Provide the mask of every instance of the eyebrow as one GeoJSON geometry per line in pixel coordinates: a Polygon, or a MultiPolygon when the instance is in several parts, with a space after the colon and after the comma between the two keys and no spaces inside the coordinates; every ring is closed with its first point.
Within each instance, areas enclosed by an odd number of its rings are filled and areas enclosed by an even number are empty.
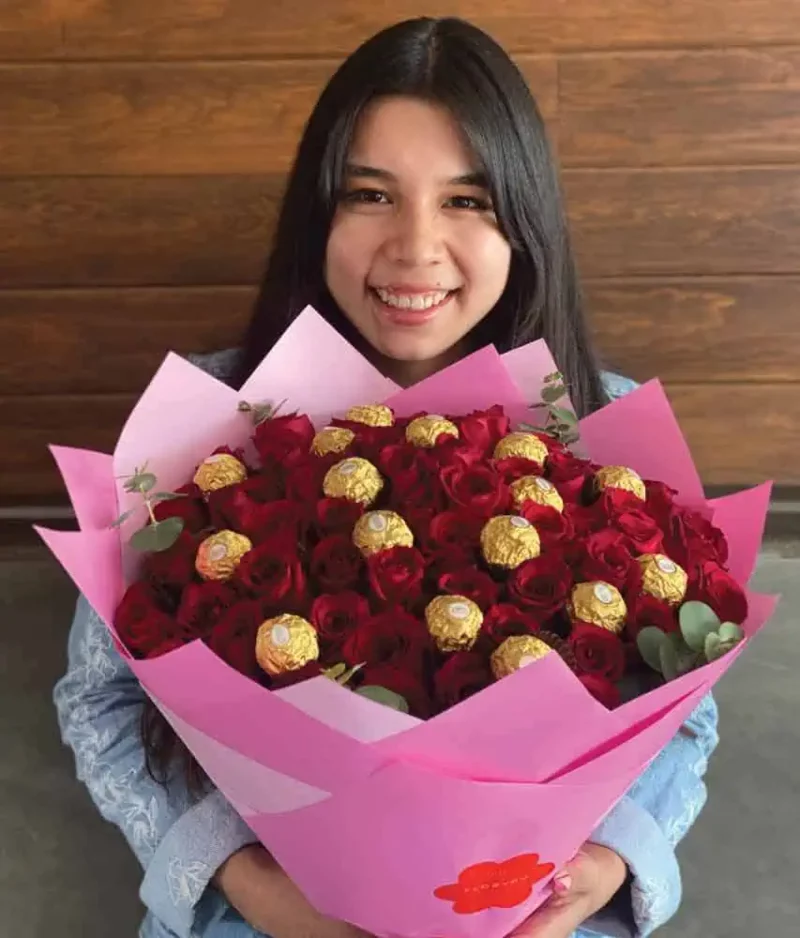
{"type": "MultiPolygon", "coordinates": [[[[348,164],[346,168],[346,176],[351,177],[362,177],[378,179],[389,182],[396,182],[397,178],[390,172],[386,170],[361,164],[348,164]]],[[[484,172],[473,172],[454,177],[446,181],[447,185],[460,186],[470,186],[487,189],[489,188],[488,178],[484,172]]]]}

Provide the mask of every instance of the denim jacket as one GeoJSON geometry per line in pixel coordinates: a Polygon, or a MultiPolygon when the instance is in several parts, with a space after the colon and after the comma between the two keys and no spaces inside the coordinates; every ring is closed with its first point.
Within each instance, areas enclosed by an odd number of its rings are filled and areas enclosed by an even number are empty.
{"type": "MultiPolygon", "coordinates": [[[[139,727],[144,691],[113,645],[105,625],[82,595],[78,600],[69,638],[67,671],[55,687],[54,696],[62,738],[74,752],[77,774],[103,817],[121,830],[144,870],[139,896],[147,910],[139,938],[255,938],[257,934],[210,884],[219,865],[239,849],[257,839],[218,790],[195,800],[176,782],[167,790],[147,774],[139,727]]],[[[585,923],[573,938],[647,936],[676,912],[681,898],[681,878],[674,849],[693,824],[707,799],[704,778],[708,759],[717,744],[717,707],[709,694],[676,735],[589,838],[594,842],[611,848],[625,860],[630,870],[630,889],[597,916],[585,923]]],[[[233,353],[222,353],[194,361],[224,381],[230,373],[233,353]]],[[[609,396],[618,397],[635,386],[626,379],[605,375],[609,396]]]]}

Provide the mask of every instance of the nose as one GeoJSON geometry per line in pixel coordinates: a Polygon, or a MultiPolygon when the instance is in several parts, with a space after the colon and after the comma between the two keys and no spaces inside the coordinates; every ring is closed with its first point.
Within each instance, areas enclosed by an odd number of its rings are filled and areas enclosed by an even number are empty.
{"type": "Polygon", "coordinates": [[[435,265],[442,262],[445,250],[439,218],[425,207],[406,205],[393,216],[386,244],[386,252],[389,260],[398,265],[411,268],[435,265]]]}

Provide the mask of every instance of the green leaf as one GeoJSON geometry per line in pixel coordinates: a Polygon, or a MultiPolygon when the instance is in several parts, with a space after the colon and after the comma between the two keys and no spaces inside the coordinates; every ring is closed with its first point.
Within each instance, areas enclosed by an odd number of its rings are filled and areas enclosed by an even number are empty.
{"type": "Polygon", "coordinates": [[[386,688],[376,685],[363,685],[355,691],[358,694],[379,703],[405,713],[409,713],[409,706],[406,700],[400,695],[386,688]]]}
{"type": "Polygon", "coordinates": [[[340,673],[336,680],[340,685],[344,686],[348,684],[355,674],[365,666],[365,663],[360,663],[340,673]]]}
{"type": "Polygon", "coordinates": [[[549,408],[551,413],[556,420],[565,424],[570,427],[577,425],[578,420],[575,414],[568,409],[556,406],[552,406],[549,408]]]}
{"type": "Polygon", "coordinates": [[[130,539],[130,543],[133,548],[142,552],[161,552],[167,550],[177,541],[184,527],[183,518],[171,517],[155,524],[150,524],[135,533],[130,539]]]}
{"type": "Polygon", "coordinates": [[[681,632],[687,643],[692,650],[700,652],[704,650],[707,636],[712,633],[716,632],[720,625],[719,619],[712,609],[704,603],[696,601],[690,601],[680,606],[679,617],[681,632]]]}
{"type": "Polygon", "coordinates": [[[187,497],[187,493],[169,492],[158,492],[149,497],[152,505],[155,505],[165,501],[187,497]]]}
{"type": "Polygon", "coordinates": [[[644,661],[653,669],[661,673],[662,669],[660,651],[662,644],[666,643],[666,636],[663,631],[655,627],[644,627],[638,634],[637,639],[637,647],[644,661]]]}
{"type": "Polygon", "coordinates": [[[718,629],[718,634],[722,643],[730,643],[737,644],[745,638],[745,633],[741,626],[731,622],[723,622],[718,629]]]}
{"type": "Polygon", "coordinates": [[[134,514],[137,509],[133,508],[125,512],[121,515],[111,524],[110,528],[117,528],[121,526],[130,516],[134,514]]]}
{"type": "Polygon", "coordinates": [[[666,681],[674,680],[679,675],[679,656],[672,642],[667,641],[662,644],[659,651],[661,668],[661,671],[666,681]]]}
{"type": "Polygon", "coordinates": [[[566,395],[566,387],[562,384],[557,384],[555,385],[549,385],[544,387],[541,393],[542,401],[548,404],[554,404],[566,395]]]}
{"type": "Polygon", "coordinates": [[[557,371],[544,376],[544,380],[545,384],[551,384],[555,382],[563,382],[563,376],[561,372],[557,371]]]}
{"type": "Polygon", "coordinates": [[[725,653],[722,649],[722,643],[719,636],[715,631],[706,636],[704,651],[706,659],[710,664],[725,653]]]}
{"type": "Polygon", "coordinates": [[[347,671],[347,667],[345,663],[338,663],[328,668],[322,670],[322,675],[332,680],[336,680],[347,671]]]}
{"type": "Polygon", "coordinates": [[[151,491],[155,486],[157,482],[157,478],[153,473],[145,472],[138,472],[126,482],[125,487],[127,492],[144,493],[151,491]]]}

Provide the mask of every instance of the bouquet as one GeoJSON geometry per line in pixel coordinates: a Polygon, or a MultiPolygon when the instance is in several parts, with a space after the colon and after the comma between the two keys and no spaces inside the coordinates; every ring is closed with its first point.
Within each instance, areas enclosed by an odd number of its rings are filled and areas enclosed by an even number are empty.
{"type": "Polygon", "coordinates": [[[310,309],[297,320],[238,394],[171,354],[133,411],[113,456],[54,448],[81,526],[78,532],[39,531],[106,623],[144,688],[214,781],[319,911],[385,936],[505,935],[542,902],[549,876],[569,859],[770,616],[776,600],[747,591],[770,493],[767,485],[708,503],[663,391],[655,381],[578,423],[548,351],[541,341],[502,357],[489,347],[405,392],[392,387],[310,309]]]}

